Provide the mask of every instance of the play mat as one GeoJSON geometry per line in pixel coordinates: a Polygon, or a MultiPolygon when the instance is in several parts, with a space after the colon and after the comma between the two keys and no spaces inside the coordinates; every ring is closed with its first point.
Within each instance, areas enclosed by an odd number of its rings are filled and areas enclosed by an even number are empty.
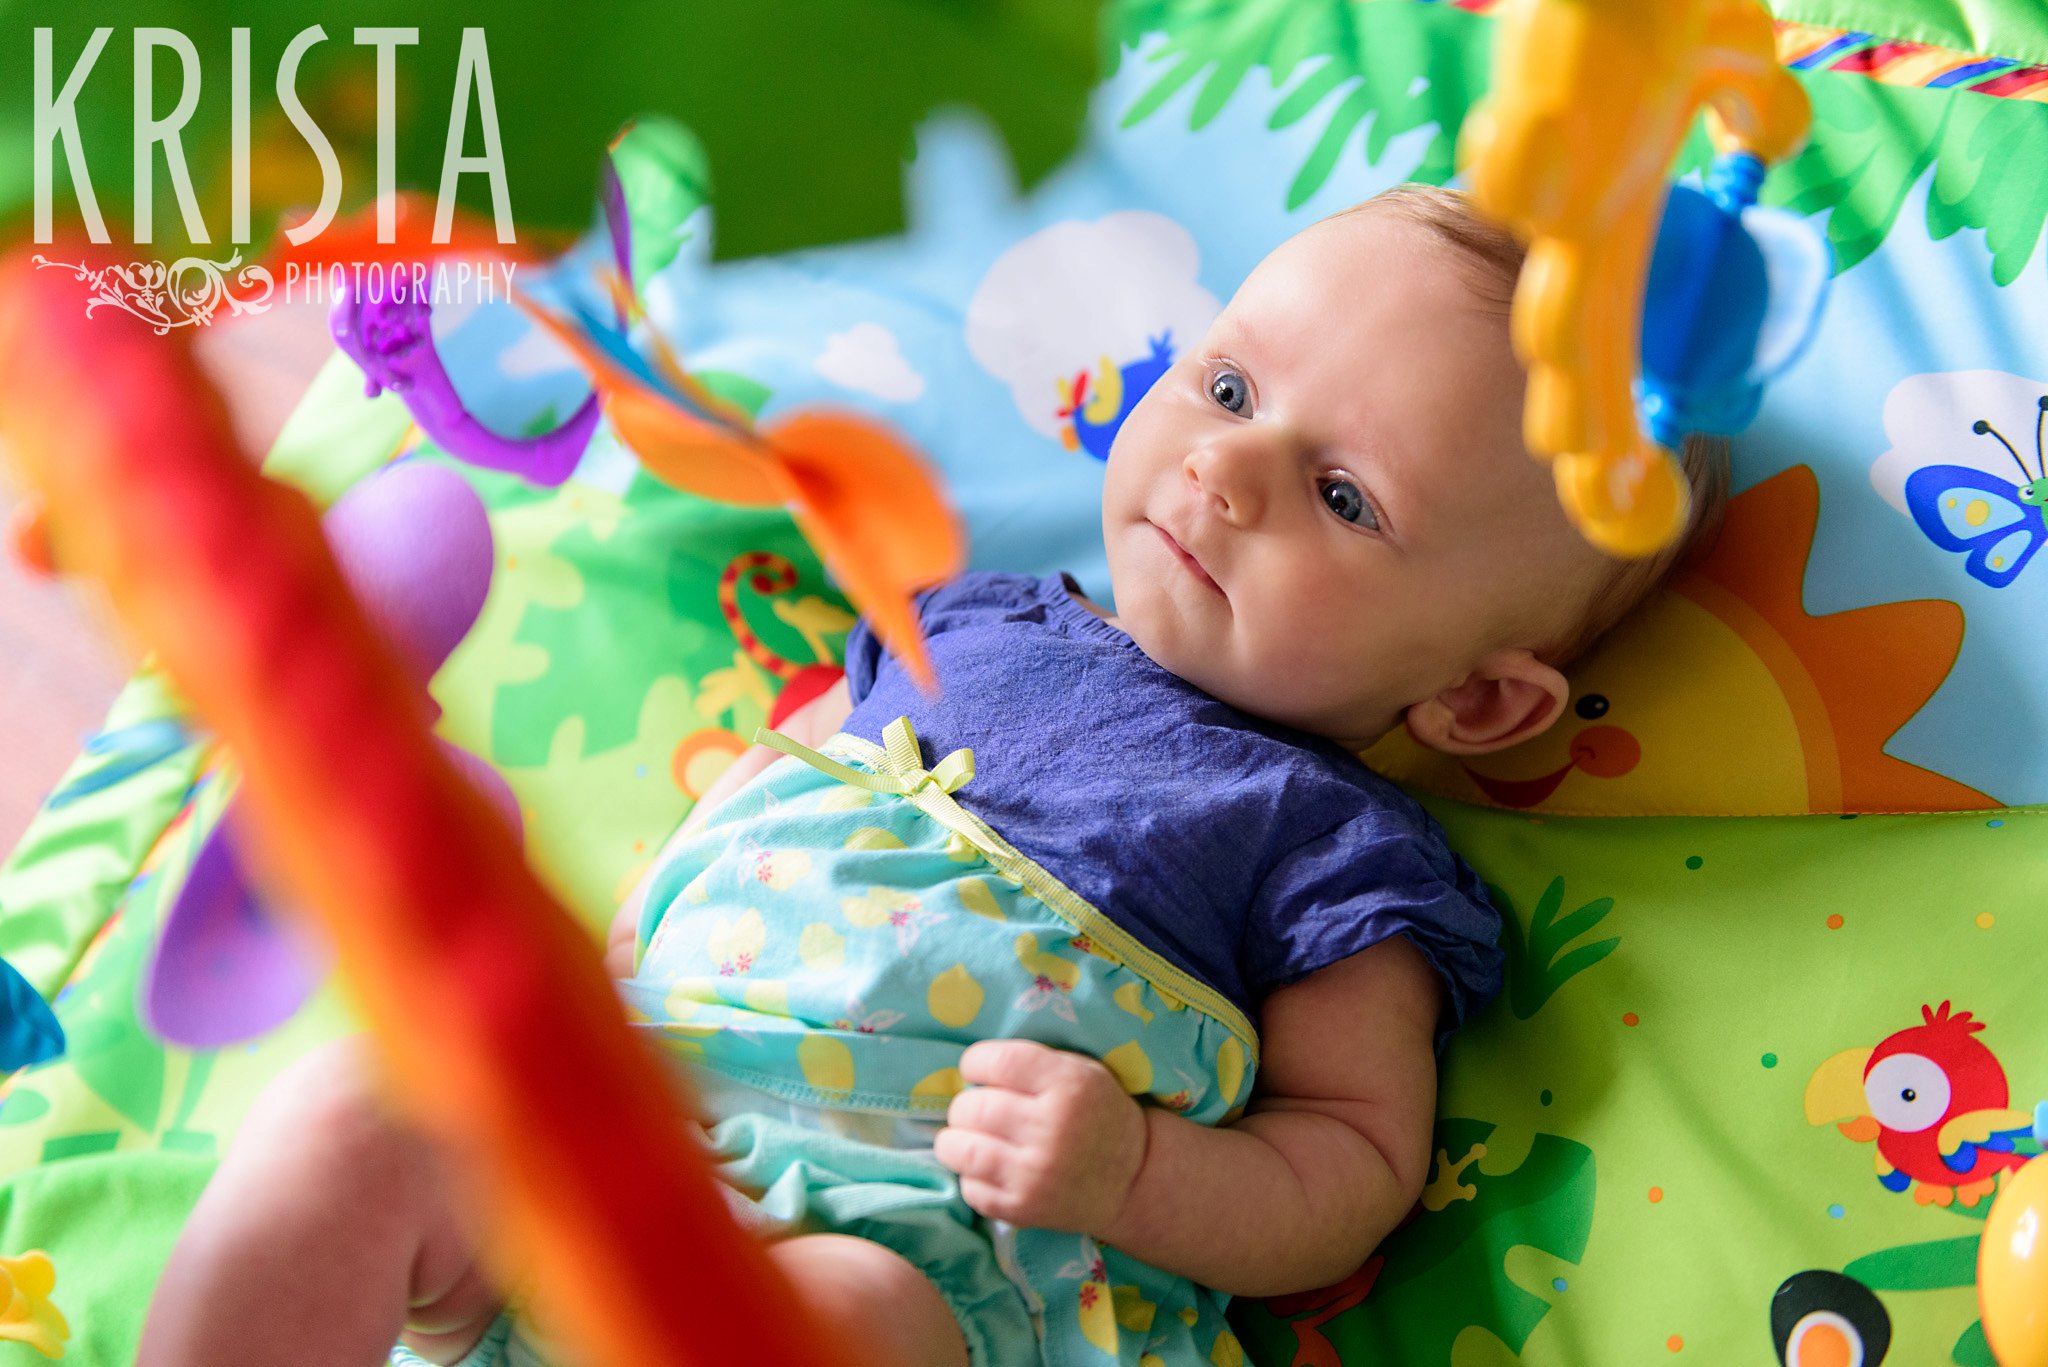
{"type": "MultiPolygon", "coordinates": [[[[1949,1130],[1950,1117],[2048,1100],[2048,561],[2040,496],[2048,374],[2048,18],[2035,0],[1780,0],[1778,49],[1814,102],[1812,144],[1770,179],[1764,197],[1824,222],[1839,271],[1817,340],[1735,447],[1735,497],[1717,547],[1579,669],[1567,722],[1530,746],[1461,767],[1390,743],[1374,758],[1417,788],[1491,886],[1506,920],[1508,991],[1448,1051],[1431,1179],[1416,1215],[1342,1286],[1238,1310],[1213,1362],[1482,1367],[1796,1362],[1793,1326],[1835,1319],[1853,1329],[1867,1363],[1989,1365],[1973,1293],[1976,1245],[1994,1179],[2032,1151],[1949,1130]]],[[[971,117],[935,115],[907,160],[907,236],[713,267],[702,159],[681,129],[642,121],[613,150],[632,219],[639,296],[708,388],[756,414],[827,401],[885,417],[934,460],[970,532],[973,567],[1073,572],[1089,593],[1108,596],[1097,514],[1104,455],[1120,417],[1266,251],[1296,228],[1397,181],[1447,179],[1459,121],[1487,82],[1488,0],[1117,0],[1104,11],[1111,54],[1080,155],[1027,196],[1014,193],[999,146],[971,117]]],[[[601,426],[571,479],[551,490],[461,465],[490,507],[499,557],[484,617],[435,680],[444,736],[492,762],[518,794],[532,863],[596,932],[683,814],[802,667],[836,660],[852,615],[785,513],[704,503],[651,480],[601,426]]],[[[11,1079],[0,1112],[0,1252],[49,1251],[69,1362],[125,1364],[167,1249],[249,1099],[285,1061],[349,1025],[333,989],[257,1044],[204,1053],[163,1048],[138,1025],[134,987],[157,920],[225,799],[218,759],[145,666],[0,871],[0,952],[58,1004],[69,1055],[11,1079]]],[[[470,406],[506,434],[545,430],[583,402],[585,381],[515,308],[440,312],[433,329],[470,406]]],[[[327,501],[391,457],[446,461],[337,354],[269,454],[268,470],[327,501]]],[[[1117,1301],[1133,1364],[1153,1307],[1117,1301]]],[[[552,272],[572,281],[604,247],[597,229],[552,272]]],[[[7,1341],[0,1362],[41,1360],[7,1341]]]]}

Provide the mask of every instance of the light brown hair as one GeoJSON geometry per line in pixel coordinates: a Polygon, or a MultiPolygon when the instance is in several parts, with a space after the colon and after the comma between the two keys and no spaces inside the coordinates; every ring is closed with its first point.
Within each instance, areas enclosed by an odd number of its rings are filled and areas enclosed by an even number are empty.
{"type": "MultiPolygon", "coordinates": [[[[1694,433],[1685,437],[1678,457],[1691,494],[1687,525],[1673,544],[1655,555],[1634,559],[1609,559],[1609,567],[1571,626],[1537,653],[1551,665],[1562,668],[1573,662],[1655,591],[1679,564],[1706,547],[1717,533],[1729,495],[1729,444],[1725,437],[1694,433]]],[[[1471,283],[1482,299],[1507,313],[1526,257],[1525,245],[1505,226],[1481,213],[1462,191],[1408,182],[1329,216],[1338,218],[1369,210],[1395,213],[1431,230],[1456,250],[1469,269],[1471,283]]]]}

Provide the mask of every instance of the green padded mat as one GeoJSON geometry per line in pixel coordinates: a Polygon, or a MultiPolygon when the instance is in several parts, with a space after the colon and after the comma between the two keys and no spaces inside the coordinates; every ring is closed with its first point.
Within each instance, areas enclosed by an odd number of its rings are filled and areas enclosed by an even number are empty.
{"type": "MultiPolygon", "coordinates": [[[[1581,671],[1573,700],[1639,748],[1626,775],[1582,765],[1578,723],[1483,774],[1430,773],[1433,810],[1494,888],[1509,925],[1509,990],[1449,1050],[1430,1188],[1412,1220],[1343,1286],[1236,1312],[1242,1344],[1257,1363],[1467,1367],[1772,1363],[1772,1298],[1885,1318],[1892,1364],[1989,1363],[1974,1309],[1974,1244],[1987,1201],[1951,1167],[1904,1164],[1905,1190],[1882,1185],[1854,1112],[1890,1103],[1841,1096],[1828,1061],[1890,1042],[1937,1071],[1954,1107],[2029,1109],[2048,1092],[2048,1009],[2032,966],[2048,961],[2048,656],[2039,627],[2048,568],[1992,588],[1916,530],[1900,491],[1910,469],[1980,459],[1967,423],[1981,413],[2019,433],[2048,378],[2048,180],[2003,172],[2048,158],[2048,108],[2026,62],[2048,63],[2048,22],[2032,0],[1780,0],[1817,117],[1812,146],[1770,180],[1767,196],[1824,222],[1840,271],[1820,338],[1737,448],[1738,501],[1730,526],[1765,549],[1757,576],[1689,579],[1581,671]],[[1483,783],[1549,786],[1528,810],[1482,805],[1483,783]],[[1978,807],[1883,816],[1883,807],[1978,807]]],[[[977,568],[1068,569],[1102,592],[1092,521],[1101,468],[1058,406],[1062,383],[1210,310],[1286,231],[1397,179],[1447,177],[1455,130],[1484,81],[1491,4],[1118,0],[1107,15],[1120,49],[1081,158],[1030,198],[1006,201],[998,155],[954,129],[919,142],[910,239],[706,272],[701,170],[686,135],[650,124],[619,150],[648,310],[722,392],[753,410],[829,396],[890,416],[935,458],[970,525],[977,568]],[[1073,227],[1094,253],[1033,277],[1083,315],[1035,371],[986,358],[987,284],[1073,227]],[[822,359],[866,326],[892,339],[854,378],[822,359]],[[1194,263],[1143,298],[1159,260],[1194,263]]],[[[597,934],[651,855],[799,667],[837,660],[851,612],[783,513],[708,505],[649,480],[602,431],[578,476],[553,491],[466,469],[491,511],[499,562],[483,618],[434,683],[448,739],[492,760],[520,798],[534,865],[597,934]],[[749,555],[786,560],[787,583],[744,574],[720,584],[749,555]]],[[[125,1363],[168,1245],[251,1097],[286,1060],[351,1025],[338,989],[253,1046],[196,1054],[156,1044],[137,1023],[133,989],[159,919],[232,781],[145,667],[0,872],[0,953],[58,1001],[71,1053],[8,1081],[0,1107],[0,1256],[40,1247],[53,1257],[70,1363],[125,1363]]],[[[295,415],[267,464],[324,503],[400,450],[445,460],[337,357],[295,415]]],[[[519,430],[552,422],[564,394],[489,358],[517,347],[506,335],[466,380],[519,430]]],[[[0,1364],[43,1359],[0,1340],[0,1364]]],[[[2021,1160],[1982,1150],[1979,1172],[2021,1160]]]]}

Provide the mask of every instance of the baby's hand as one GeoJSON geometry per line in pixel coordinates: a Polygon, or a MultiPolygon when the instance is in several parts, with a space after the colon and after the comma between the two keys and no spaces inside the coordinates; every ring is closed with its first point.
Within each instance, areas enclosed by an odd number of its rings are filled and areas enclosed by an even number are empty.
{"type": "Polygon", "coordinates": [[[961,1074],[972,1086],[955,1097],[948,1111],[948,1127],[935,1136],[934,1154],[942,1164],[959,1175],[962,1198],[980,1215],[1022,1226],[1094,1234],[1115,1223],[1146,1155],[1148,1127],[1139,1104],[1126,1094],[1111,1071],[1095,1059],[1024,1040],[992,1040],[973,1044],[961,1055],[961,1074]]]}

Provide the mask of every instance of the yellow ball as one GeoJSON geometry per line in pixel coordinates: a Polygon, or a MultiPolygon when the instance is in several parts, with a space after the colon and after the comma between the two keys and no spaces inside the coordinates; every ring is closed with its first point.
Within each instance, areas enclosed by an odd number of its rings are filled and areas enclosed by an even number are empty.
{"type": "Polygon", "coordinates": [[[1978,1287],[1983,1327],[1990,1346],[2001,1367],[2048,1367],[2048,1163],[2035,1159],[2011,1174],[1989,1212],[1979,1248],[1978,1287]]]}

